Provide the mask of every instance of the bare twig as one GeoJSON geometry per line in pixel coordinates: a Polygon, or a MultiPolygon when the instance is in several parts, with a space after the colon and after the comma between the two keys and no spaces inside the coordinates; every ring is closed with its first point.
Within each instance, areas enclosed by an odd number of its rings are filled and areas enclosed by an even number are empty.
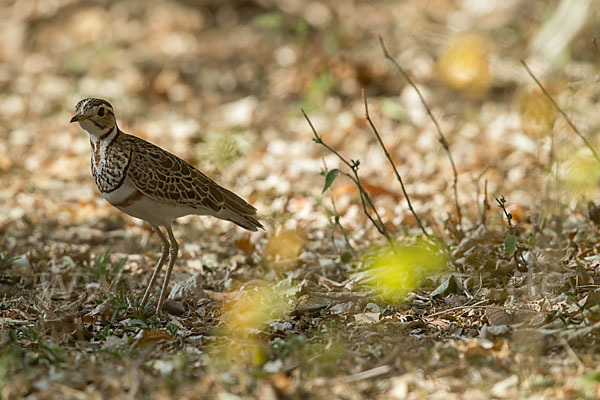
{"type": "Polygon", "coordinates": [[[565,336],[561,336],[559,339],[562,345],[573,360],[577,366],[578,371],[579,375],[585,371],[585,366],[578,355],[575,352],[564,337],[565,336]]]}
{"type": "Polygon", "coordinates": [[[541,83],[536,77],[530,69],[524,60],[521,60],[522,65],[523,65],[528,73],[538,86],[543,93],[550,101],[557,110],[566,121],[575,133],[582,139],[584,143],[590,150],[593,154],[597,162],[600,163],[600,156],[591,144],[579,130],[567,115],[548,92],[541,83]]]}
{"type": "Polygon", "coordinates": [[[356,255],[356,251],[351,244],[350,241],[349,237],[346,230],[342,225],[340,221],[340,218],[332,193],[330,198],[335,216],[334,222],[339,228],[342,233],[342,234],[347,245],[353,254],[356,255]]]}
{"type": "MultiPolygon", "coordinates": [[[[330,198],[334,215],[333,222],[334,228],[335,230],[335,226],[338,226],[342,234],[347,245],[350,249],[354,255],[356,255],[356,251],[351,244],[349,237],[346,230],[342,225],[340,221],[340,216],[336,206],[331,187],[329,189],[330,198]]],[[[323,160],[323,166],[325,174],[326,176],[329,171],[324,158],[323,160]]],[[[333,234],[332,236],[332,242],[333,240],[333,234]]]]}
{"type": "Polygon", "coordinates": [[[426,315],[430,318],[434,317],[448,313],[460,310],[464,310],[485,309],[491,308],[504,309],[503,307],[497,307],[486,305],[481,305],[481,304],[490,300],[485,299],[478,302],[472,305],[458,306],[443,310],[433,313],[426,315]]]}
{"type": "Polygon", "coordinates": [[[488,192],[487,188],[488,186],[488,182],[486,178],[484,181],[484,197],[482,201],[482,206],[481,225],[485,226],[486,224],[487,217],[487,213],[491,208],[488,201],[488,192]]]}
{"type": "Polygon", "coordinates": [[[422,94],[410,77],[402,67],[389,53],[386,48],[382,38],[380,35],[379,41],[385,57],[393,63],[407,82],[417,93],[428,115],[434,124],[435,127],[438,134],[438,140],[447,155],[453,171],[453,188],[456,212],[457,214],[459,231],[462,233],[462,214],[458,199],[458,193],[457,188],[458,176],[455,163],[449,148],[448,142],[443,134],[438,122],[432,113],[422,94]]]}
{"type": "Polygon", "coordinates": [[[598,39],[593,37],[592,42],[597,52],[600,54],[600,49],[598,43],[598,39]]]}
{"type": "Polygon", "coordinates": [[[324,142],[317,132],[305,111],[301,109],[303,115],[307,121],[314,135],[313,141],[323,146],[329,151],[334,154],[352,171],[352,175],[343,171],[339,171],[344,175],[354,182],[358,189],[359,190],[363,211],[367,217],[375,227],[379,233],[383,235],[393,247],[393,241],[387,229],[373,203],[369,195],[363,187],[358,174],[359,160],[347,160],[334,149],[324,142]],[[375,219],[368,210],[367,207],[371,208],[375,217],[375,219]]]}
{"type": "Polygon", "coordinates": [[[370,116],[368,108],[368,104],[364,89],[363,88],[362,93],[365,109],[365,116],[372,130],[384,152],[385,155],[392,167],[394,171],[396,177],[400,185],[407,204],[419,227],[425,236],[429,236],[428,232],[427,232],[422,224],[420,219],[415,211],[412,206],[410,199],[403,183],[403,181],[388,151],[383,142],[381,137],[370,116]]]}
{"type": "Polygon", "coordinates": [[[393,369],[388,365],[383,365],[378,367],[377,367],[364,371],[354,374],[338,378],[331,379],[334,382],[342,382],[351,383],[358,382],[363,380],[370,379],[389,373],[393,369]]]}

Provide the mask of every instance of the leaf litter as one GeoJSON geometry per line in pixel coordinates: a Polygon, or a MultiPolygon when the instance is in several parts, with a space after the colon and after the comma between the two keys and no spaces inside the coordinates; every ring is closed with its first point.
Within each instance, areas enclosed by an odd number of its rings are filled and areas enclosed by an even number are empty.
{"type": "MultiPolygon", "coordinates": [[[[539,57],[545,66],[555,65],[550,52],[527,53],[534,35],[560,31],[551,18],[555,5],[540,1],[508,3],[492,12],[471,3],[436,2],[436,7],[422,7],[416,3],[258,2],[193,4],[188,2],[110,2],[100,5],[76,1],[45,3],[14,1],[4,7],[0,57],[0,237],[0,393],[2,398],[386,398],[594,398],[600,396],[597,367],[600,305],[596,213],[597,167],[539,90],[528,81],[515,53],[539,57]],[[161,250],[150,228],[111,209],[98,195],[89,173],[89,150],[86,135],[66,125],[74,102],[90,94],[111,98],[122,128],[191,160],[257,206],[269,230],[251,235],[209,218],[181,218],[175,230],[182,246],[165,317],[156,318],[139,304],[149,273],[161,250]],[[317,145],[299,109],[305,108],[328,145],[360,163],[361,181],[387,228],[401,244],[399,254],[388,248],[363,212],[357,187],[343,180],[344,165],[317,145]],[[427,115],[410,85],[404,85],[377,45],[377,33],[417,83],[446,135],[458,168],[458,202],[463,206],[461,229],[455,209],[449,167],[427,115]],[[362,87],[368,97],[371,117],[403,178],[415,209],[441,243],[423,258],[417,224],[364,117],[362,87]],[[472,33],[457,35],[452,21],[474,21],[472,33]],[[490,202],[503,196],[513,224],[490,202]]],[[[600,122],[594,48],[587,45],[595,33],[590,26],[577,24],[579,37],[570,44],[571,61],[545,77],[549,89],[578,124],[591,132],[600,122]]],[[[585,11],[584,1],[566,14],[585,11]]]]}

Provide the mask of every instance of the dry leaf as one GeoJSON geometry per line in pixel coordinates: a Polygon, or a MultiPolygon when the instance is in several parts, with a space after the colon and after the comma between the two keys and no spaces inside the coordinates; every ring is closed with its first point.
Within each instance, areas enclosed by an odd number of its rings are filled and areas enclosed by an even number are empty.
{"type": "Polygon", "coordinates": [[[265,257],[271,265],[277,268],[290,268],[297,264],[301,252],[305,245],[307,238],[305,232],[299,229],[294,230],[284,230],[276,234],[270,238],[265,250],[265,257]]]}
{"type": "Polygon", "coordinates": [[[356,322],[358,323],[362,323],[369,324],[378,322],[381,314],[378,312],[367,312],[363,313],[355,314],[353,316],[356,322]]]}
{"type": "Polygon", "coordinates": [[[140,330],[136,336],[130,340],[130,343],[134,343],[135,347],[144,347],[150,345],[154,345],[162,342],[166,342],[175,340],[175,337],[169,333],[162,330],[156,329],[150,329],[148,330],[140,330]]]}

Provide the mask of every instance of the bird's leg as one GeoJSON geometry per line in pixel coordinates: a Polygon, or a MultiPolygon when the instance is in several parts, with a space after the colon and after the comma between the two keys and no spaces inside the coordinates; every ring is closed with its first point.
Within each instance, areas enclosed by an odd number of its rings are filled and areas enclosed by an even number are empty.
{"type": "Polygon", "coordinates": [[[153,225],[152,228],[158,235],[161,240],[161,247],[162,253],[158,261],[144,295],[142,299],[141,306],[142,310],[145,305],[149,297],[151,290],[162,267],[166,259],[170,249],[170,245],[165,236],[162,232],[158,226],[153,225]]]}
{"type": "Polygon", "coordinates": [[[165,228],[169,236],[170,244],[169,259],[160,295],[157,307],[157,314],[161,313],[163,302],[164,304],[167,289],[172,271],[176,258],[177,258],[179,246],[175,238],[170,225],[166,225],[165,228]]]}

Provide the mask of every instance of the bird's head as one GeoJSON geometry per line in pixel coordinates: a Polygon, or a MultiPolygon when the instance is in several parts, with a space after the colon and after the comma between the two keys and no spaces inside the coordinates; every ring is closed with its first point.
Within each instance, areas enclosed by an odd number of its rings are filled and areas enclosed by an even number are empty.
{"type": "Polygon", "coordinates": [[[106,100],[95,98],[87,98],[78,102],[75,108],[76,113],[69,122],[78,122],[82,128],[91,134],[97,137],[102,137],[113,131],[116,126],[116,120],[113,108],[106,100]]]}

